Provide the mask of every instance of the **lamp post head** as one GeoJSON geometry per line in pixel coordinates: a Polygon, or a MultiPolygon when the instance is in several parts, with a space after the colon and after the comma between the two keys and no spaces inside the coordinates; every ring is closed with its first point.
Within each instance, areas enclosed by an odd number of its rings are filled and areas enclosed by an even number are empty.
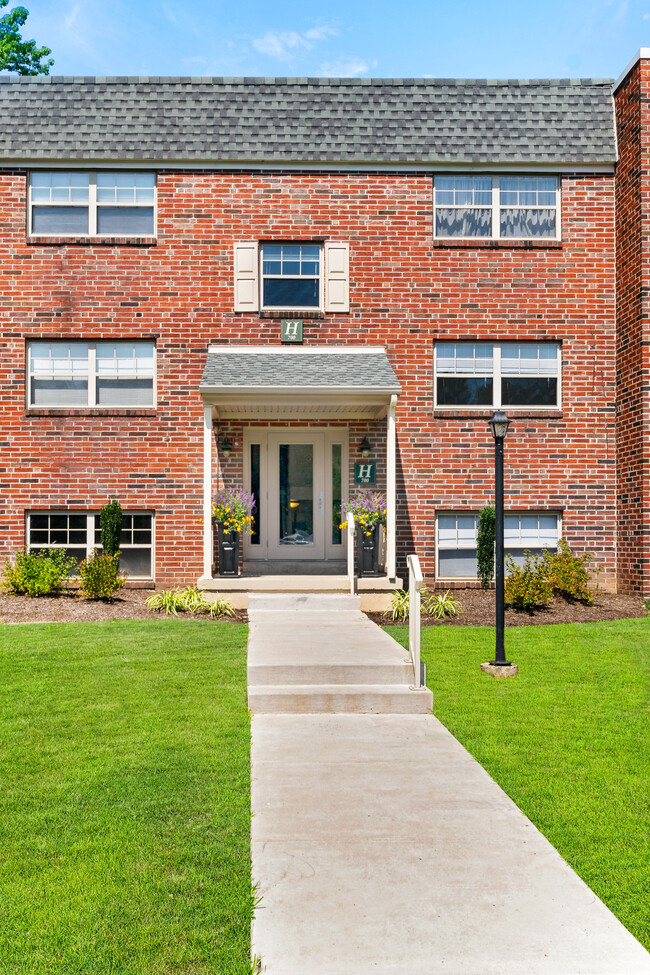
{"type": "Polygon", "coordinates": [[[504,439],[507,433],[511,421],[509,419],[503,411],[496,410],[489,422],[492,432],[492,434],[495,440],[504,439]]]}

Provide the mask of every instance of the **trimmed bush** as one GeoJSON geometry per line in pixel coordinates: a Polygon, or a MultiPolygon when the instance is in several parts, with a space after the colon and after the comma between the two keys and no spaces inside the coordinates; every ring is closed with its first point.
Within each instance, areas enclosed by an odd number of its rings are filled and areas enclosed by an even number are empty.
{"type": "Polygon", "coordinates": [[[593,601],[594,590],[590,587],[591,579],[591,573],[587,567],[592,560],[591,554],[586,553],[581,556],[574,555],[571,549],[564,539],[559,539],[557,552],[545,551],[543,555],[543,566],[544,572],[553,591],[569,600],[579,601],[591,605],[593,601]]]}
{"type": "Polygon", "coordinates": [[[66,584],[71,570],[76,566],[76,559],[67,556],[65,549],[51,549],[34,552],[25,551],[16,553],[13,562],[7,561],[3,569],[4,587],[7,591],[32,597],[39,597],[57,595],[66,584]]]}
{"type": "Polygon", "coordinates": [[[544,557],[540,555],[535,555],[528,552],[525,556],[523,566],[518,567],[510,555],[506,555],[506,577],[504,591],[505,604],[519,610],[532,610],[537,606],[549,603],[553,595],[553,590],[544,572],[544,557]]]}
{"type": "Polygon", "coordinates": [[[108,556],[119,556],[119,551],[123,520],[123,514],[121,506],[117,499],[112,499],[100,510],[101,543],[104,554],[108,556]]]}
{"type": "Polygon", "coordinates": [[[483,589],[489,589],[494,573],[495,543],[495,509],[491,506],[485,506],[479,514],[477,537],[477,551],[478,575],[483,589]]]}
{"type": "Polygon", "coordinates": [[[104,600],[112,602],[116,592],[124,587],[125,581],[125,574],[119,572],[119,559],[118,555],[99,554],[96,549],[92,555],[80,563],[78,571],[81,579],[80,594],[88,600],[104,600]]]}

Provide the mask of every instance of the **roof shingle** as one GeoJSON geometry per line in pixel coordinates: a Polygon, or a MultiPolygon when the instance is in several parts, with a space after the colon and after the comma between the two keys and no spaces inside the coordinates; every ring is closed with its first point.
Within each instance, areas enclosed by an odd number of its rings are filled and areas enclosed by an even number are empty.
{"type": "Polygon", "coordinates": [[[89,78],[0,76],[0,160],[33,161],[86,161],[270,163],[426,164],[571,164],[612,163],[617,158],[611,81],[606,79],[505,81],[436,79],[163,78],[89,78]]]}

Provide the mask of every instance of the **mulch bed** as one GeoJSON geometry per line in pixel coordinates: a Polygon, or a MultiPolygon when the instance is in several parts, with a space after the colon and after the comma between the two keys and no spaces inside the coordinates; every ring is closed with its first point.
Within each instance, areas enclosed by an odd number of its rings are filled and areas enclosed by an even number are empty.
{"type": "MultiPolygon", "coordinates": [[[[8,594],[0,594],[0,622],[11,623],[81,622],[120,619],[167,619],[174,618],[148,608],[145,601],[152,593],[146,590],[123,589],[112,603],[100,601],[90,601],[79,597],[72,591],[53,597],[31,598],[27,596],[8,594]]],[[[247,612],[236,609],[233,616],[217,617],[217,621],[247,622],[247,612]]],[[[206,615],[189,616],[189,614],[179,614],[178,619],[188,618],[200,620],[208,623],[216,621],[206,615]]]]}
{"type": "MultiPolygon", "coordinates": [[[[643,599],[637,595],[622,595],[607,593],[598,593],[591,607],[556,596],[549,605],[530,612],[507,609],[505,615],[505,626],[521,626],[556,623],[596,622],[608,620],[643,617],[647,614],[643,599]]],[[[495,592],[478,589],[452,590],[452,597],[460,602],[462,611],[458,617],[447,617],[439,621],[423,615],[421,619],[422,625],[495,625],[495,592]]],[[[378,625],[391,625],[391,621],[380,613],[366,613],[378,625]]]]}

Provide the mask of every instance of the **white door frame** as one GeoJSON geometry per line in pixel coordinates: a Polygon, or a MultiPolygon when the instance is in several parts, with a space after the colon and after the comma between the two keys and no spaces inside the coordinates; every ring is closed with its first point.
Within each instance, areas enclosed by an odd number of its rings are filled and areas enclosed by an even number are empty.
{"type": "Polygon", "coordinates": [[[341,487],[342,499],[347,498],[349,483],[349,431],[347,427],[335,426],[288,426],[286,427],[253,427],[245,429],[243,438],[244,456],[243,470],[245,490],[251,491],[250,445],[260,443],[260,509],[261,527],[260,544],[252,544],[250,536],[244,536],[244,558],[248,560],[345,560],[346,532],[342,531],[339,545],[332,542],[329,515],[333,507],[332,480],[332,445],[341,443],[341,487]],[[278,526],[278,485],[270,482],[277,479],[278,468],[275,450],[281,443],[314,443],[317,447],[314,453],[314,494],[315,504],[314,527],[314,546],[281,546],[277,543],[273,544],[272,533],[278,526]],[[318,494],[322,492],[322,507],[318,500],[318,494]]]}

